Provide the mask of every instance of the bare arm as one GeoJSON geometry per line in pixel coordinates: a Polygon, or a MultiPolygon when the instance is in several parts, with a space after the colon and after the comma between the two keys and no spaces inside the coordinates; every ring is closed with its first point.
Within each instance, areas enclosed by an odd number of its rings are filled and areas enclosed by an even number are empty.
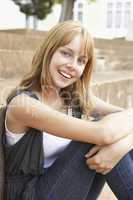
{"type": "Polygon", "coordinates": [[[97,122],[90,122],[68,116],[52,109],[48,106],[24,94],[22,94],[12,99],[9,105],[9,109],[8,110],[10,118],[16,122],[19,122],[24,128],[30,127],[35,128],[39,130],[47,132],[54,135],[79,141],[102,145],[103,144],[107,144],[112,143],[118,140],[128,134],[133,128],[133,123],[131,123],[133,118],[133,111],[132,113],[125,111],[118,113],[109,115],[103,119],[97,122]],[[121,123],[126,123],[125,128],[121,126],[121,123]],[[113,130],[112,128],[113,125],[113,130]]]}
{"type": "Polygon", "coordinates": [[[89,167],[90,168],[95,170],[100,173],[105,174],[106,174],[111,171],[122,158],[129,152],[133,149],[133,135],[132,133],[127,136],[128,137],[123,138],[117,142],[112,144],[108,145],[99,146],[97,145],[90,150],[85,156],[87,158],[86,161],[86,162],[89,167]]]}
{"type": "Polygon", "coordinates": [[[106,133],[108,134],[108,130],[112,131],[115,134],[111,134],[114,135],[114,141],[117,137],[121,137],[122,132],[128,133],[127,135],[129,134],[128,130],[132,131],[133,134],[132,128],[133,120],[132,112],[133,114],[133,109],[125,109],[111,104],[106,102],[95,96],[91,93],[91,95],[90,97],[93,103],[94,107],[91,113],[92,116],[97,117],[101,119],[101,123],[104,122],[105,124],[108,123],[108,129],[106,129],[106,133]],[[125,121],[124,119],[125,117],[125,121]],[[122,113],[119,113],[120,112],[122,113]],[[128,128],[130,129],[127,129],[128,128]]]}
{"type": "Polygon", "coordinates": [[[100,122],[89,122],[69,116],[65,114],[59,112],[53,109],[41,102],[24,94],[21,94],[12,99],[8,107],[8,115],[10,119],[10,122],[14,123],[18,123],[27,130],[27,127],[31,127],[39,130],[48,132],[49,133],[60,137],[69,138],[75,140],[80,141],[97,144],[105,144],[106,142],[106,137],[102,135],[104,135],[100,122]]]}
{"type": "Polygon", "coordinates": [[[111,113],[122,111],[125,109],[120,107],[119,107],[106,102],[99,98],[94,95],[91,95],[91,99],[93,103],[94,107],[91,113],[92,116],[98,115],[99,116],[105,116],[111,113]]]}

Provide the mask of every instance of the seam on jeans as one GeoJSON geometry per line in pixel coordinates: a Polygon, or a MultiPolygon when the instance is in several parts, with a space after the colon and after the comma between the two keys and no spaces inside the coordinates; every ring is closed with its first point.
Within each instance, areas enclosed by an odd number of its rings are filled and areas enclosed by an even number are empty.
{"type": "Polygon", "coordinates": [[[79,148],[79,149],[76,154],[75,154],[71,160],[72,161],[68,163],[70,164],[68,164],[66,169],[66,166],[61,174],[60,174],[52,188],[49,194],[48,193],[48,198],[50,196],[54,189],[56,187],[60,180],[61,177],[62,179],[62,175],[63,175],[67,172],[67,168],[70,166],[71,162],[75,159],[76,155],[80,150],[84,144],[79,148]]]}
{"type": "MultiPolygon", "coordinates": [[[[123,178],[123,176],[120,172],[120,170],[119,172],[120,168],[121,167],[117,167],[119,168],[119,171],[118,169],[117,171],[120,177],[121,177],[121,182],[122,180],[123,186],[124,186],[126,191],[127,191],[127,193],[130,191],[128,190],[132,188],[130,187],[127,188],[127,186],[124,181],[123,178]]],[[[130,194],[128,194],[128,195],[129,195],[130,194]]]]}

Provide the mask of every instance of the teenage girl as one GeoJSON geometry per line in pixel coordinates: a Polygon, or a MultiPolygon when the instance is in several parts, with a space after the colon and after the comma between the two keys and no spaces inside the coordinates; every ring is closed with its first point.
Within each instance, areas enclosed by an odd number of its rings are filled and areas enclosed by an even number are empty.
{"type": "Polygon", "coordinates": [[[105,180],[107,181],[117,198],[122,200],[131,199],[133,196],[133,163],[131,154],[127,153],[133,149],[133,111],[120,108],[107,103],[94,96],[90,87],[91,76],[95,66],[95,61],[93,40],[87,30],[78,22],[70,21],[66,21],[56,25],[47,33],[41,46],[34,55],[32,63],[32,70],[26,75],[18,86],[9,96],[7,100],[7,108],[5,122],[5,134],[6,140],[5,144],[6,152],[6,200],[91,200],[96,199],[100,192],[105,180]],[[100,116],[98,121],[96,116],[100,116]]]}

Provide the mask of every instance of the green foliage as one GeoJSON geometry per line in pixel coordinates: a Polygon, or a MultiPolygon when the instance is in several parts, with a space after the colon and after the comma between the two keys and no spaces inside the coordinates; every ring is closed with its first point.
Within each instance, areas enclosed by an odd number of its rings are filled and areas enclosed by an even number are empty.
{"type": "Polygon", "coordinates": [[[54,0],[55,5],[56,3],[61,4],[63,3],[63,0],[54,0]]]}
{"type": "Polygon", "coordinates": [[[43,19],[52,11],[52,7],[54,4],[54,0],[31,0],[24,3],[23,2],[22,0],[13,0],[15,4],[17,4],[19,7],[21,12],[25,13],[28,16],[36,16],[37,18],[42,20],[43,19]]]}
{"type": "MultiPolygon", "coordinates": [[[[62,4],[63,2],[63,0],[54,0],[54,3],[57,3],[62,4]]],[[[88,2],[96,2],[96,0],[88,0],[88,2]]]]}

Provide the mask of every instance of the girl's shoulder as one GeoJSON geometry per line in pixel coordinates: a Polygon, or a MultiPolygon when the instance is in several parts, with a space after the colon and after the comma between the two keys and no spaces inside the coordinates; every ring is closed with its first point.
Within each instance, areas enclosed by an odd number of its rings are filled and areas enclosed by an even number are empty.
{"type": "Polygon", "coordinates": [[[16,90],[8,97],[7,102],[7,106],[6,115],[5,119],[6,125],[9,131],[16,134],[20,134],[24,132],[28,131],[29,128],[23,124],[23,120],[20,120],[13,116],[16,111],[20,116],[22,113],[22,108],[24,112],[25,109],[28,109],[28,105],[31,105],[32,103],[31,98],[27,98],[27,97],[31,97],[36,99],[39,100],[39,96],[35,91],[31,91],[25,90],[24,91],[16,90]]]}
{"type": "Polygon", "coordinates": [[[39,99],[39,94],[38,96],[39,93],[35,91],[29,90],[25,90],[15,89],[15,90],[11,92],[12,93],[8,96],[7,100],[7,104],[9,104],[11,100],[19,95],[20,95],[24,94],[34,98],[37,99],[39,99]]]}

